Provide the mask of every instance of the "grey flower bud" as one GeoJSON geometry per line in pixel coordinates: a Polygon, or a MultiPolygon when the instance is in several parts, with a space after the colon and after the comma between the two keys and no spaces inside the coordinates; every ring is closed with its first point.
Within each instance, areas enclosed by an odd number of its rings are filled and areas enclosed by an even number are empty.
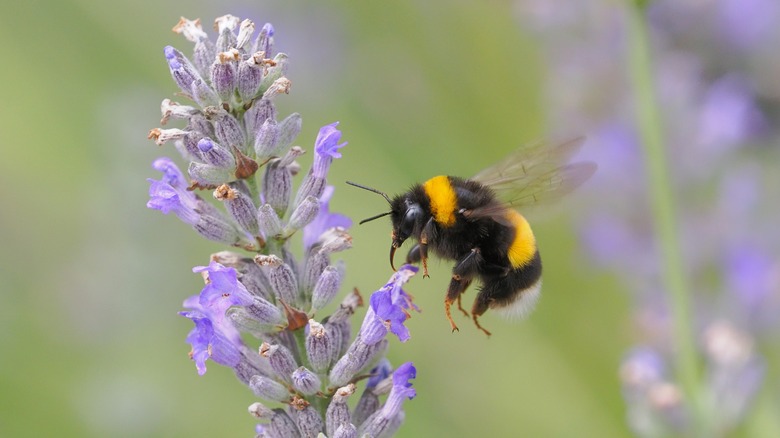
{"type": "Polygon", "coordinates": [[[291,268],[281,259],[275,255],[266,256],[264,255],[257,255],[255,260],[260,266],[268,266],[268,275],[271,286],[277,299],[280,299],[289,304],[294,305],[297,301],[298,291],[297,282],[294,274],[291,268]]]}
{"type": "MultiPolygon", "coordinates": [[[[288,150],[286,154],[279,160],[279,166],[292,167],[295,165],[299,166],[295,160],[306,152],[298,146],[294,146],[288,150]]],[[[296,173],[291,170],[291,172],[294,176],[296,173]]]]}
{"type": "Polygon", "coordinates": [[[310,295],[323,272],[330,263],[330,259],[328,255],[320,251],[320,247],[315,246],[311,250],[305,260],[302,278],[303,291],[310,295]]]}
{"type": "Polygon", "coordinates": [[[188,169],[188,173],[191,179],[199,185],[203,187],[210,187],[217,186],[235,179],[235,177],[232,170],[201,163],[191,162],[188,169]]]}
{"type": "Polygon", "coordinates": [[[256,96],[261,84],[264,68],[262,64],[262,59],[258,59],[258,54],[255,54],[247,59],[239,63],[238,68],[238,76],[237,87],[240,98],[245,102],[250,102],[256,96]]]}
{"type": "Polygon", "coordinates": [[[244,120],[247,130],[251,135],[253,139],[257,137],[257,132],[267,119],[276,119],[276,110],[272,101],[267,99],[258,99],[253,102],[251,107],[247,111],[244,116],[244,120]]]}
{"type": "Polygon", "coordinates": [[[197,147],[201,157],[204,162],[210,165],[230,170],[231,171],[235,170],[236,162],[232,153],[226,148],[208,138],[202,138],[197,143],[197,147]]]}
{"type": "Polygon", "coordinates": [[[323,325],[310,318],[309,323],[309,332],[306,339],[306,351],[309,362],[314,370],[319,373],[325,373],[332,362],[334,354],[330,336],[323,325]]]}
{"type": "Polygon", "coordinates": [[[176,49],[170,46],[165,46],[164,53],[167,60],[172,77],[183,93],[188,96],[192,96],[192,85],[197,80],[202,80],[200,75],[196,69],[182,53],[176,49]]]}
{"type": "Polygon", "coordinates": [[[282,167],[278,165],[278,160],[274,160],[266,166],[266,170],[263,181],[263,193],[266,203],[270,204],[279,217],[283,217],[287,210],[292,190],[292,176],[287,167],[282,167]]]}
{"type": "Polygon", "coordinates": [[[313,221],[319,212],[320,204],[318,199],[313,197],[307,197],[293,210],[288,224],[283,233],[286,236],[291,236],[296,231],[301,229],[313,221]]]}
{"type": "Polygon", "coordinates": [[[256,38],[254,45],[254,51],[260,51],[264,52],[266,57],[270,57],[273,53],[274,37],[274,28],[270,23],[266,23],[261,29],[256,38]]]}
{"type": "Polygon", "coordinates": [[[295,389],[305,395],[312,396],[321,390],[321,381],[317,375],[304,367],[300,367],[292,373],[292,384],[295,389]]]}
{"type": "Polygon", "coordinates": [[[358,432],[361,436],[382,437],[388,437],[393,436],[403,422],[405,415],[403,411],[398,412],[397,414],[389,418],[384,415],[383,414],[382,410],[378,410],[362,424],[358,432]]]}
{"type": "Polygon", "coordinates": [[[351,324],[347,321],[338,322],[333,320],[332,315],[326,324],[324,324],[326,331],[331,340],[332,349],[331,350],[333,354],[332,358],[332,362],[336,362],[339,358],[345,354],[350,345],[351,337],[351,324]]]}
{"type": "Polygon", "coordinates": [[[262,360],[257,352],[243,345],[240,349],[241,358],[237,365],[233,367],[234,375],[244,384],[248,386],[252,377],[256,375],[271,375],[272,372],[266,363],[267,361],[262,360]]]}
{"type": "Polygon", "coordinates": [[[321,178],[316,176],[310,171],[306,176],[300,186],[296,195],[294,205],[298,205],[304,198],[311,196],[319,199],[324,191],[326,184],[325,178],[321,178]]]}
{"type": "Polygon", "coordinates": [[[267,118],[257,131],[255,138],[254,147],[257,157],[261,160],[273,156],[276,151],[279,138],[279,127],[275,119],[267,118]]]}
{"type": "Polygon", "coordinates": [[[257,210],[249,196],[244,192],[224,184],[218,187],[213,194],[215,198],[224,202],[226,208],[235,221],[247,232],[253,236],[259,236],[259,229],[257,221],[257,210]]]}
{"type": "Polygon", "coordinates": [[[332,438],[358,438],[357,432],[357,428],[351,423],[346,423],[339,426],[331,437],[332,438]]]}
{"type": "Polygon", "coordinates": [[[215,20],[215,26],[219,33],[217,40],[216,46],[219,51],[226,51],[232,48],[236,47],[237,38],[233,31],[239,24],[239,18],[228,14],[224,16],[220,17],[215,20]]]}
{"type": "Polygon", "coordinates": [[[299,411],[297,416],[296,423],[301,434],[301,437],[306,438],[317,438],[318,434],[322,432],[324,425],[319,413],[311,406],[307,406],[299,411]]]}
{"type": "Polygon", "coordinates": [[[196,145],[199,139],[205,137],[214,138],[214,131],[212,123],[200,111],[189,118],[186,130],[200,135],[193,136],[191,139],[196,145]]]}
{"type": "Polygon", "coordinates": [[[209,215],[202,215],[197,224],[193,225],[195,230],[207,239],[231,245],[238,243],[242,239],[236,228],[220,218],[209,215]]]}
{"type": "Polygon", "coordinates": [[[282,409],[274,409],[274,414],[271,420],[271,422],[267,429],[267,433],[268,437],[283,438],[296,438],[300,437],[300,433],[294,420],[282,409]]]}
{"type": "Polygon", "coordinates": [[[249,383],[250,388],[256,396],[274,401],[284,402],[288,402],[291,397],[289,391],[281,384],[270,378],[260,375],[251,376],[249,383]]]}
{"type": "Polygon", "coordinates": [[[292,145],[295,139],[300,133],[302,126],[302,119],[301,115],[297,113],[292,113],[279,123],[279,131],[278,148],[283,149],[292,145]]]}
{"type": "Polygon", "coordinates": [[[349,408],[347,404],[348,399],[355,391],[355,385],[352,383],[338,389],[334,395],[331,402],[327,408],[325,417],[326,423],[326,432],[328,436],[333,436],[337,428],[344,424],[350,424],[351,422],[349,408]]]}
{"type": "Polygon", "coordinates": [[[197,78],[192,82],[190,94],[195,101],[203,108],[220,104],[219,97],[213,89],[201,78],[197,78]]]}
{"type": "Polygon", "coordinates": [[[212,85],[217,94],[223,102],[229,102],[233,95],[237,84],[237,77],[236,64],[240,57],[238,50],[232,49],[228,51],[217,53],[215,61],[211,67],[210,76],[212,85]]]}
{"type": "Polygon", "coordinates": [[[349,348],[345,354],[333,367],[329,376],[331,386],[342,386],[346,384],[353,378],[364,368],[370,365],[371,361],[379,355],[383,354],[387,347],[388,343],[386,338],[372,345],[367,345],[358,338],[349,348]]]}
{"type": "MultiPolygon", "coordinates": [[[[265,76],[262,81],[260,89],[264,91],[264,97],[273,98],[273,95],[280,92],[278,89],[281,85],[280,81],[287,80],[284,76],[286,72],[288,64],[288,56],[282,52],[273,57],[275,65],[269,68],[265,76]]],[[[270,57],[267,53],[264,57],[268,58],[270,57]]]]}
{"type": "Polygon", "coordinates": [[[275,237],[281,235],[282,231],[282,225],[278,215],[274,210],[272,206],[268,204],[264,204],[258,211],[258,224],[260,229],[267,238],[275,237]]]}
{"type": "Polygon", "coordinates": [[[373,414],[380,408],[380,404],[379,397],[371,389],[367,388],[362,394],[352,414],[352,421],[356,424],[361,425],[373,414]]]}
{"type": "Polygon", "coordinates": [[[260,355],[268,359],[271,367],[277,376],[286,383],[291,384],[292,382],[292,375],[298,366],[291,352],[284,346],[280,344],[269,345],[266,341],[260,347],[260,355]]]}
{"type": "Polygon", "coordinates": [[[270,419],[274,416],[274,411],[266,406],[259,402],[255,402],[248,407],[248,412],[254,417],[260,419],[270,419]]]}
{"type": "Polygon", "coordinates": [[[352,237],[343,228],[335,227],[328,230],[322,235],[318,241],[321,245],[319,250],[323,253],[330,254],[348,249],[352,247],[352,237]]]}
{"type": "Polygon", "coordinates": [[[255,23],[248,19],[246,19],[241,22],[237,39],[236,44],[237,48],[241,49],[250,42],[252,34],[254,33],[255,27],[255,23]]]}
{"type": "Polygon", "coordinates": [[[342,276],[339,269],[333,266],[327,266],[320,276],[313,290],[312,297],[312,310],[314,311],[322,309],[331,302],[336,295],[340,287],[342,279],[342,276]]]}
{"type": "Polygon", "coordinates": [[[211,65],[216,55],[216,47],[213,42],[206,38],[204,38],[199,40],[195,43],[193,55],[193,62],[202,77],[207,77],[209,74],[211,65]]]}
{"type": "Polygon", "coordinates": [[[244,330],[256,335],[260,335],[276,331],[285,326],[287,322],[285,317],[279,308],[262,298],[255,295],[253,303],[247,306],[235,306],[230,308],[226,311],[226,315],[233,323],[237,329],[244,330]]]}
{"type": "Polygon", "coordinates": [[[206,114],[213,120],[215,135],[220,143],[228,147],[234,147],[246,154],[248,153],[244,132],[239,123],[232,115],[223,110],[211,107],[205,110],[206,114]]]}

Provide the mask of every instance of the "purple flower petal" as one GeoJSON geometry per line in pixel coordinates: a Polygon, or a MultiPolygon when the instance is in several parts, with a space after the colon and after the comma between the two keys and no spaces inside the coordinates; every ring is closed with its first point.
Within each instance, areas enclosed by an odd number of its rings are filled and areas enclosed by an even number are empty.
{"type": "Polygon", "coordinates": [[[203,313],[197,310],[189,311],[179,312],[180,315],[192,320],[195,326],[191,332],[187,336],[186,341],[192,345],[191,357],[195,362],[199,374],[202,375],[206,373],[206,367],[205,363],[207,359],[211,359],[222,365],[234,367],[239,363],[241,358],[240,349],[240,345],[232,341],[217,330],[215,330],[213,322],[203,313]]]}
{"type": "Polygon", "coordinates": [[[151,209],[159,210],[165,214],[174,213],[184,222],[193,226],[198,223],[200,216],[196,211],[198,200],[195,194],[187,190],[187,183],[185,178],[173,161],[164,157],[153,162],[153,168],[163,173],[161,180],[147,179],[150,183],[149,194],[150,198],[146,206],[151,209]]]}
{"type": "Polygon", "coordinates": [[[394,274],[386,285],[371,295],[370,302],[370,307],[363,322],[360,332],[361,339],[367,344],[372,345],[385,337],[389,331],[397,336],[401,342],[407,341],[410,337],[409,329],[403,324],[410,316],[407,309],[419,310],[412,302],[411,297],[400,287],[405,283],[419,270],[415,267],[410,265],[404,265],[394,274]]]}
{"type": "MultiPolygon", "coordinates": [[[[253,303],[252,297],[244,285],[238,282],[236,269],[221,265],[214,260],[207,266],[201,266],[193,268],[194,273],[206,272],[208,276],[208,282],[199,295],[198,304],[214,323],[221,328],[227,326],[232,328],[232,324],[225,318],[225,312],[232,306],[245,306],[253,303]]],[[[225,332],[232,334],[231,330],[224,328],[225,332]]]]}
{"type": "Polygon", "coordinates": [[[335,122],[333,123],[322,127],[319,132],[315,144],[315,153],[321,156],[328,156],[332,158],[341,158],[342,154],[338,152],[338,149],[345,146],[347,142],[338,144],[342,134],[336,127],[340,122],[335,122]]]}

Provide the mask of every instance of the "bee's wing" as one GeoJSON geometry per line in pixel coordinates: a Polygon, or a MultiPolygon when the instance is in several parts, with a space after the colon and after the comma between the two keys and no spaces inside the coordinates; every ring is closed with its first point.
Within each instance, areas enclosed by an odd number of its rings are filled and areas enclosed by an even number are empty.
{"type": "Polygon", "coordinates": [[[580,137],[555,145],[540,142],[514,152],[497,164],[479,173],[471,179],[491,188],[500,202],[469,211],[467,217],[490,217],[499,222],[505,222],[506,208],[516,208],[526,207],[555,200],[577,188],[595,173],[597,166],[594,162],[580,162],[567,164],[568,160],[579,150],[584,141],[584,137],[580,137]]]}

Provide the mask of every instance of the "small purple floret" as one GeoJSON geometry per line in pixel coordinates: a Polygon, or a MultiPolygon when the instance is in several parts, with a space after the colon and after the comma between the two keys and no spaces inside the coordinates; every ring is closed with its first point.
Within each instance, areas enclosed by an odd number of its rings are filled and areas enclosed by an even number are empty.
{"type": "Polygon", "coordinates": [[[336,127],[340,122],[335,122],[333,123],[322,127],[319,132],[315,144],[315,151],[318,155],[325,156],[329,156],[332,158],[340,158],[343,156],[338,151],[338,149],[347,145],[347,141],[338,145],[338,142],[341,138],[342,133],[336,127]]]}
{"type": "Polygon", "coordinates": [[[404,342],[410,339],[410,333],[404,323],[409,317],[408,309],[419,310],[413,303],[411,297],[400,287],[405,283],[419,270],[415,267],[410,265],[403,265],[393,276],[385,286],[373,293],[370,299],[370,306],[360,330],[361,339],[368,345],[372,345],[384,338],[390,332],[397,336],[400,341],[404,342]]]}

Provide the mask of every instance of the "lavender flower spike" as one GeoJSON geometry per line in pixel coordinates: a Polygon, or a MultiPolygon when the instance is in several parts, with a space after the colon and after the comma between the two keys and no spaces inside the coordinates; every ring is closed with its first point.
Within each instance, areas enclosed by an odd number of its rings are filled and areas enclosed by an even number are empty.
{"type": "Polygon", "coordinates": [[[163,100],[161,124],[180,123],[180,127],[153,128],[148,137],[163,147],[174,147],[184,160],[180,167],[167,157],[156,160],[153,167],[162,173],[159,180],[150,179],[148,208],[174,214],[205,238],[233,248],[210,255],[209,264],[192,269],[206,281],[200,293],[184,300],[182,315],[195,325],[186,337],[198,374],[205,374],[207,360],[232,368],[238,380],[259,398],[288,406],[271,410],[259,401],[250,406],[249,413],[262,423],[254,427],[259,437],[303,437],[358,438],[361,426],[378,436],[388,436],[401,424],[403,398],[415,396],[408,383],[415,369],[407,364],[388,377],[391,368],[386,356],[389,332],[405,343],[411,336],[404,324],[414,306],[402,287],[418,270],[406,265],[373,295],[358,334],[351,319],[364,300],[356,290],[347,296],[330,316],[323,312],[340,291],[345,274],[345,261],[336,259],[340,252],[351,248],[350,219],[329,209],[334,187],[327,185],[327,174],[334,159],[341,157],[342,135],[335,122],[321,128],[314,144],[314,162],[298,185],[300,166],[296,159],[305,152],[293,143],[301,130],[302,118],[297,112],[278,120],[275,101],[290,91],[291,81],[286,78],[288,55],[274,52],[275,29],[268,23],[255,33],[255,23],[226,14],[215,21],[216,40],[201,27],[201,21],[182,18],[174,30],[195,45],[192,58],[169,45],[164,51],[169,70],[187,103],[163,100]],[[352,413],[346,399],[365,384],[358,410],[352,413]],[[303,258],[299,259],[291,246],[302,244],[294,235],[303,235],[303,258]],[[376,375],[367,382],[359,377],[369,372],[376,375]],[[391,392],[383,408],[379,398],[391,392]],[[221,202],[207,202],[207,195],[221,202]]]}

